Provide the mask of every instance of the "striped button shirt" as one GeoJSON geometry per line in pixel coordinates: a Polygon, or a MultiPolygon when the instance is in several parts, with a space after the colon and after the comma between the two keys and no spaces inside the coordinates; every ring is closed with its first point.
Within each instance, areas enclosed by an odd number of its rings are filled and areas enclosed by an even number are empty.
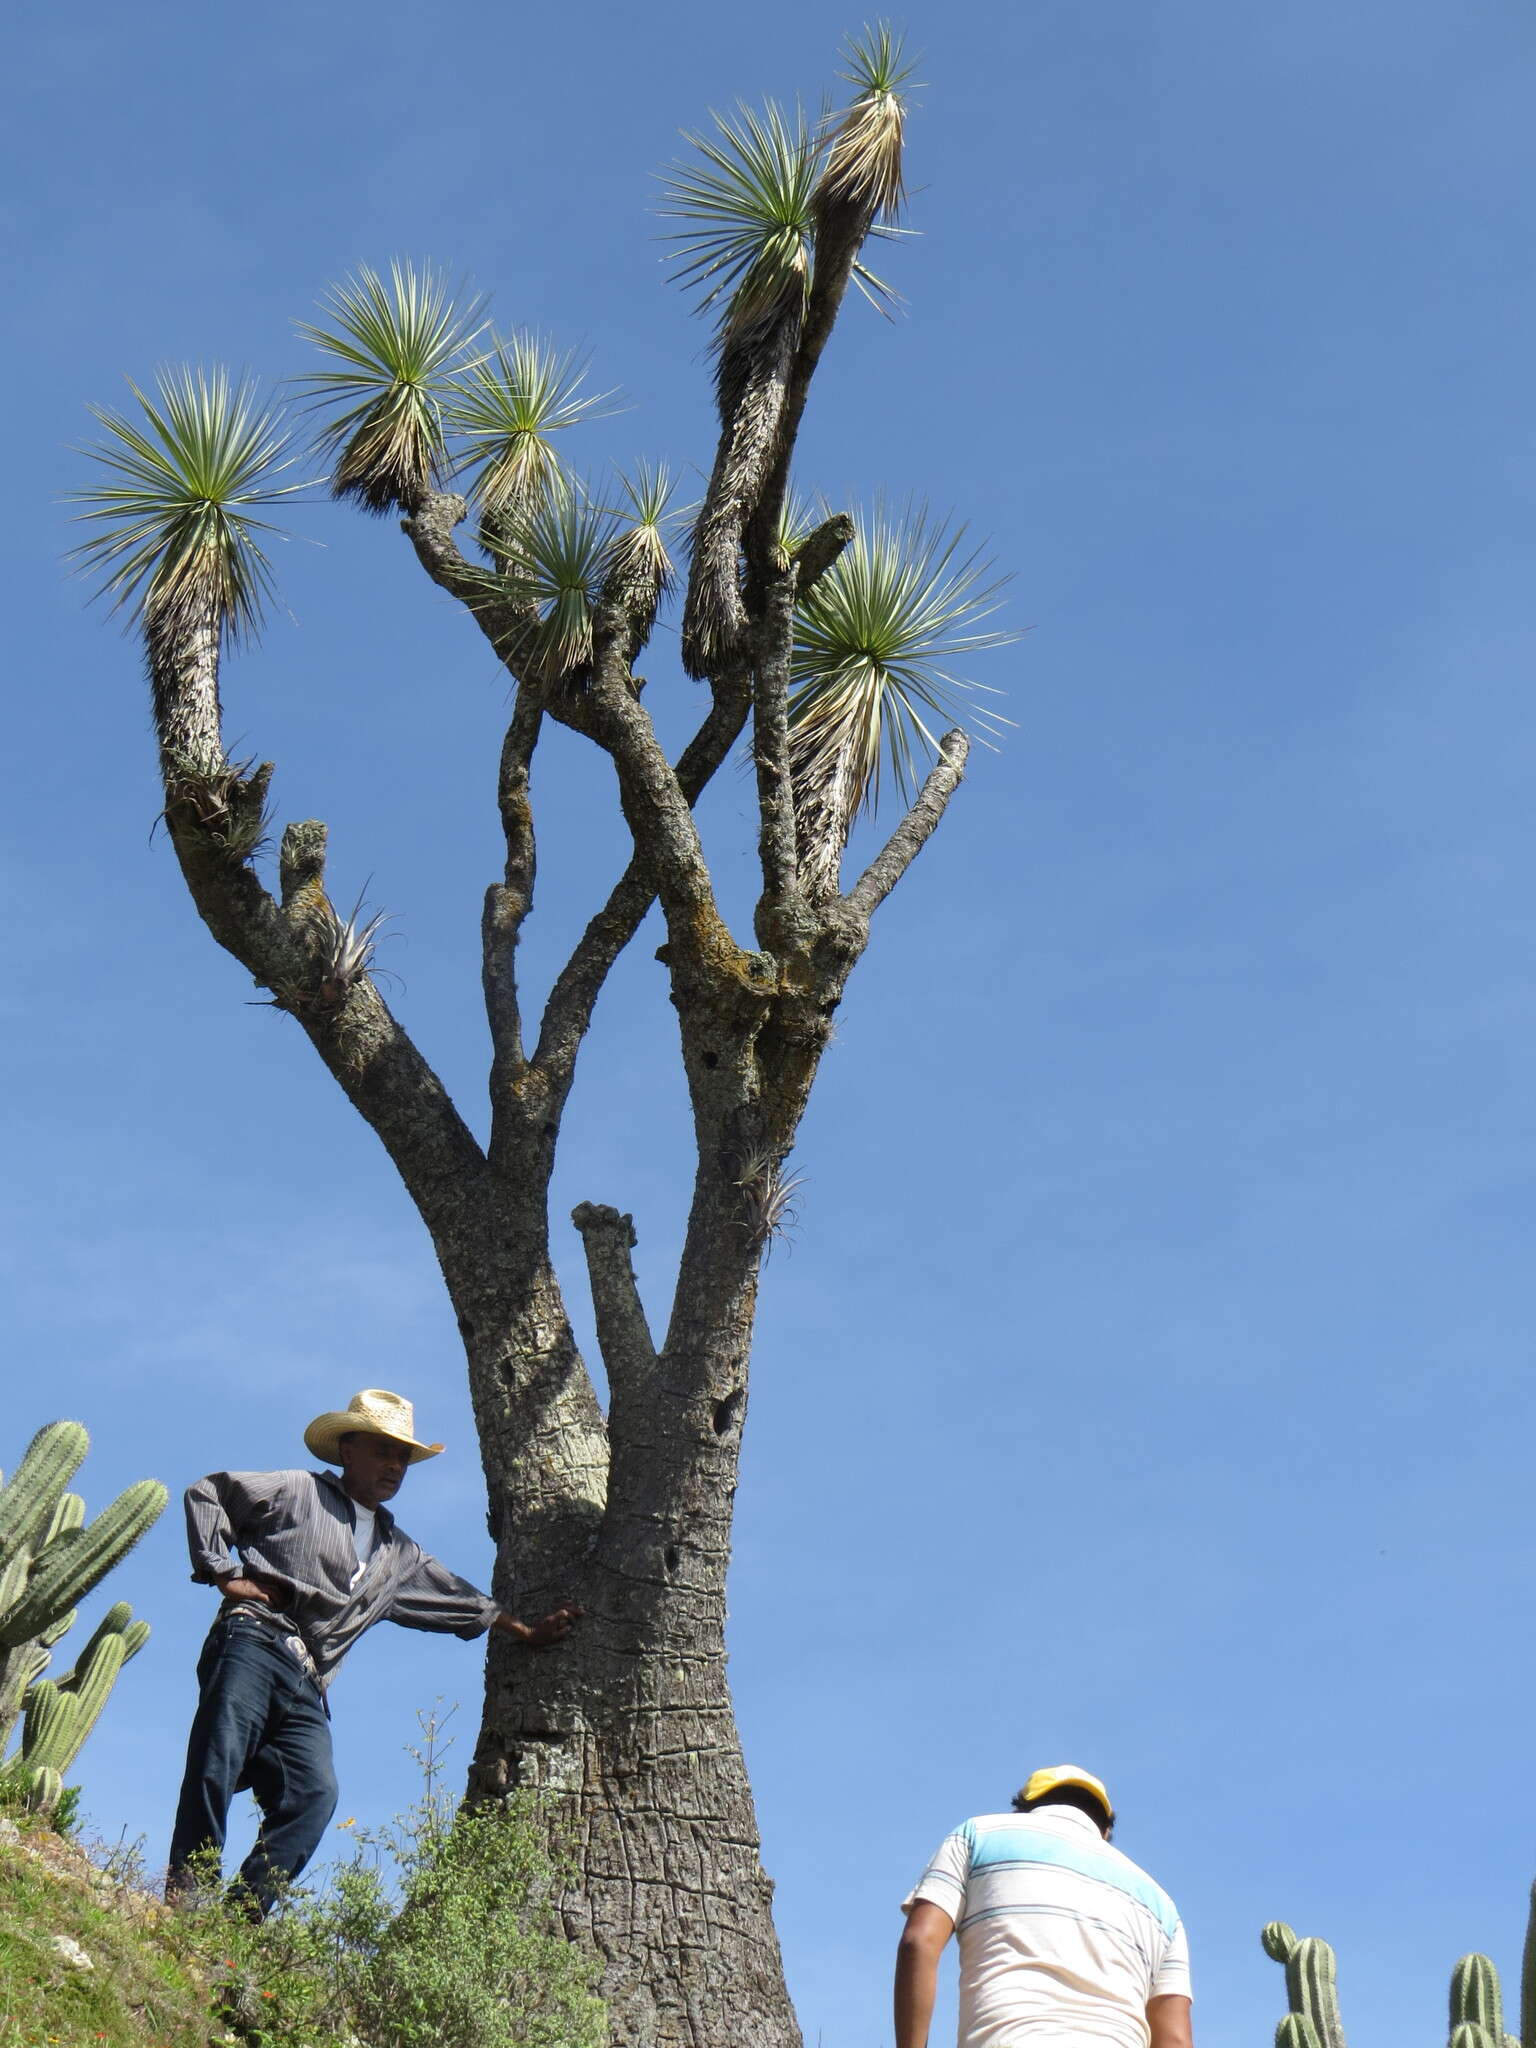
{"type": "Polygon", "coordinates": [[[297,1471],[215,1472],[197,1481],[184,1495],[193,1581],[211,1584],[241,1568],[286,1590],[281,1619],[295,1631],[323,1688],[328,1685],[346,1652],[366,1630],[381,1621],[469,1638],[485,1633],[500,1611],[496,1603],[430,1555],[401,1530],[386,1507],[376,1508],[376,1544],[359,1576],[353,1503],[334,1473],[297,1471]]]}
{"type": "Polygon", "coordinates": [[[1107,2043],[1116,2048],[1147,2048],[1146,2004],[1154,1996],[1191,1993],[1187,1944],[1180,1917],[1165,1891],[1103,1837],[1090,1817],[1067,1806],[1049,1806],[1028,1812],[970,1818],[946,1838],[902,1909],[928,1900],[955,1921],[960,1947],[960,2048],[1041,2048],[1049,2042],[1107,2043]]]}

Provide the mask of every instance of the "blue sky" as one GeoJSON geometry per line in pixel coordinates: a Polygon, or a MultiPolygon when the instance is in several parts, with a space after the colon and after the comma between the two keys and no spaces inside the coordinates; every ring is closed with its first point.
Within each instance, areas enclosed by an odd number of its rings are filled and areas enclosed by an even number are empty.
{"type": "MultiPolygon", "coordinates": [[[[878,2048],[899,1899],[943,1831],[1064,1755],[1104,1772],[1122,1804],[1121,1842],[1174,1892],[1190,1926],[1205,2047],[1265,2038],[1284,2001],[1257,1929],[1275,1915],[1336,1941],[1352,2048],[1433,2031],[1454,1957],[1482,1946],[1513,1973],[1535,1855],[1529,1477],[1535,1426],[1528,1246],[1536,1211],[1536,911],[1533,858],[1533,20],[1516,4],[1058,5],[910,12],[924,67],[909,149],[917,239],[885,265],[910,302],[896,326],[851,307],[819,382],[800,472],[840,503],[913,493],[968,520],[1007,570],[1019,643],[979,668],[1018,721],[879,922],[802,1134],[802,1230],[770,1266],[757,1352],[733,1587],[732,1666],[794,1993],[810,2042],[878,2048]]],[[[357,262],[426,255],[490,288],[499,315],[586,347],[632,408],[589,434],[588,460],[710,457],[705,337],[661,269],[652,175],[711,107],[766,93],[820,100],[847,17],[794,0],[773,9],[353,5],[85,5],[14,23],[5,140],[13,265],[5,343],[17,404],[4,506],[9,763],[1,825],[12,973],[0,1001],[13,1129],[0,1235],[12,1353],[5,1464],[42,1420],[77,1413],[96,1437],[83,1482],[94,1505],[134,1477],[293,1462],[303,1421],[368,1383],[403,1388],[452,1453],[410,1480],[407,1526],[471,1575],[489,1561],[459,1353],[426,1242],[384,1159],[293,1031],[200,931],[154,822],[154,763],[137,657],[60,567],[85,412],[167,360],[224,360],[273,381],[305,366],[289,323],[357,262]]],[[[484,1089],[475,957],[479,894],[496,867],[497,673],[393,533],[316,500],[296,507],[266,641],[227,672],[229,734],[277,763],[279,815],[330,820],[335,889],[393,911],[397,1007],[473,1117],[484,1089]]],[[[557,1195],[632,1208],[651,1305],[662,1304],[685,1205],[687,1149],[669,1006],[643,940],[605,998],[569,1122],[557,1195]]],[[[208,1595],[188,1584],[171,1516],[113,1582],[156,1626],[81,1764],[91,1814],[163,1851],[208,1595]]],[[[477,1651],[384,1630],[357,1650],[335,1694],[345,1814],[378,1819],[410,1796],[412,1710],[444,1695],[472,1740],[477,1651]]],[[[549,969],[622,857],[602,766],[570,739],[540,752],[546,845],[529,973],[549,969]]],[[[750,878],[747,788],[728,774],[708,800],[705,830],[732,902],[750,878]]],[[[695,691],[659,639],[647,702],[681,732],[695,691]]]]}

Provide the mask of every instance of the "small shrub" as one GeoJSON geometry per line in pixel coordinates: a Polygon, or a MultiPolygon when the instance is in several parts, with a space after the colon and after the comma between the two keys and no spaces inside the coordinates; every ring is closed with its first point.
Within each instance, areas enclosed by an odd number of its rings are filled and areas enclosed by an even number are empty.
{"type": "Polygon", "coordinates": [[[291,1886],[264,1923],[253,1922],[207,1872],[198,1903],[174,1917],[175,1937],[214,1989],[215,2010],[231,2033],[254,2048],[440,2048],[600,2048],[606,2037],[605,2010],[593,1992],[600,1965],[561,1934],[552,1898],[565,1873],[551,1857],[537,1819],[536,1795],[523,1794],[493,1806],[460,1810],[440,1788],[443,1720],[436,1713],[420,1716],[426,1749],[413,1750],[426,1781],[423,1799],[385,1828],[354,1833],[349,1857],[327,1869],[319,1886],[291,1886]]]}
{"type": "Polygon", "coordinates": [[[559,1935],[550,1901],[554,1873],[525,1801],[460,1811],[445,1828],[428,1828],[405,1840],[401,1908],[383,1931],[358,1985],[357,2031],[374,2048],[433,2048],[447,2040],[457,2048],[599,2048],[606,2037],[604,2009],[594,1995],[595,1962],[559,1935]]]}

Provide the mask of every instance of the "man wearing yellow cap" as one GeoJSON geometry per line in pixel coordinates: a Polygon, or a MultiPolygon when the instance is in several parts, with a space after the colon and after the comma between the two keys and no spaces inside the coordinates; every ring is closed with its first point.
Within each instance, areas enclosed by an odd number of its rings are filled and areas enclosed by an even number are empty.
{"type": "Polygon", "coordinates": [[[1074,1765],[1036,1770],[1012,1801],[1013,1811],[968,1819],[945,1839],[902,1908],[908,1917],[898,1950],[895,1996],[896,2048],[927,2048],[941,1952],[957,1928],[960,1946],[960,2048],[1023,2048],[1068,2041],[1108,2044],[1108,2048],[1192,2048],[1189,1959],[1183,1926],[1170,1898],[1150,1877],[1110,1844],[1115,1812],[1103,1781],[1074,1765]]]}
{"type": "Polygon", "coordinates": [[[219,1587],[223,1601],[198,1665],[199,1699],[169,1856],[167,1897],[184,1898],[218,1861],[231,1797],[248,1786],[262,1811],[261,1829],[236,1883],[251,1912],[262,1915],[315,1852],[336,1804],[327,1690],[344,1655],[364,1632],[381,1621],[473,1639],[493,1627],[537,1650],[562,1640],[577,1616],[565,1606],[531,1624],[516,1620],[401,1531],[387,1508],[410,1466],[439,1454],[445,1446],[417,1441],[412,1404],[388,1390],[368,1389],[309,1423],[303,1441],[316,1458],[341,1471],[214,1472],[195,1483],[185,1495],[193,1581],[219,1587]]]}

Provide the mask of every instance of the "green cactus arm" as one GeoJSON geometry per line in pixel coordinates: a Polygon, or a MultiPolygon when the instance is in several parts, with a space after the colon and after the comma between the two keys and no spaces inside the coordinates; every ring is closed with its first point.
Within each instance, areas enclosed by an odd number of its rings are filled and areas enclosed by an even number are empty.
{"type": "Polygon", "coordinates": [[[1299,1940],[1294,1931],[1287,1923],[1277,1921],[1266,1924],[1261,1934],[1261,1945],[1272,1960],[1284,1964],[1288,1962],[1299,1944],[1299,1940]]]}
{"type": "Polygon", "coordinates": [[[123,1634],[115,1633],[101,1637],[88,1660],[82,1661],[76,1684],[64,1696],[72,1700],[73,1714],[54,1746],[40,1761],[52,1763],[63,1773],[70,1768],[104,1707],[126,1658],[126,1642],[123,1634]]]}
{"type": "Polygon", "coordinates": [[[40,1548],[44,1548],[58,1536],[83,1526],[86,1516],[86,1504],[82,1496],[74,1493],[65,1493],[60,1498],[49,1522],[40,1548]]]}
{"type": "Polygon", "coordinates": [[[1338,2000],[1335,1956],[1330,1944],[1316,1937],[1306,1937],[1297,1943],[1286,1964],[1287,1987],[1292,2011],[1304,2015],[1311,2020],[1322,2048],[1346,2048],[1338,2000]]]}
{"type": "Polygon", "coordinates": [[[1497,2048],[1499,2037],[1490,2034],[1486,2028],[1473,2022],[1461,2021],[1453,2026],[1449,2039],[1449,2048],[1497,2048]]]}
{"type": "Polygon", "coordinates": [[[32,1562],[30,1547],[22,1546],[0,1566],[0,1618],[9,1612],[22,1597],[32,1562]]]}
{"type": "Polygon", "coordinates": [[[1322,2048],[1317,2032],[1310,2018],[1304,2014],[1292,2011],[1286,2014],[1278,2024],[1275,2037],[1275,2048],[1322,2048]]]}
{"type": "Polygon", "coordinates": [[[72,1627],[77,1617],[77,1609],[71,1608],[48,1628],[42,1631],[36,1639],[45,1647],[51,1649],[72,1627]]]}
{"type": "Polygon", "coordinates": [[[126,1554],[154,1523],[168,1501],[166,1489],[159,1481],[146,1480],[128,1488],[85,1528],[64,1533],[38,1557],[20,1601],[0,1618],[0,1648],[9,1648],[48,1629],[68,1607],[81,1600],[126,1554]]]}
{"type": "Polygon", "coordinates": [[[64,1490],[89,1449],[89,1436],[82,1424],[72,1421],[57,1421],[37,1431],[10,1482],[0,1489],[0,1562],[8,1561],[18,1549],[25,1548],[47,1525],[64,1490]]]}
{"type": "Polygon", "coordinates": [[[124,1634],[132,1625],[132,1609],[130,1603],[120,1600],[109,1608],[77,1653],[73,1668],[58,1681],[63,1688],[73,1687],[77,1682],[80,1671],[88,1662],[100,1641],[108,1635],[124,1634]]]}
{"type": "Polygon", "coordinates": [[[55,1768],[48,1765],[29,1769],[23,1774],[26,1802],[31,1810],[46,1817],[56,1810],[64,1790],[62,1774],[55,1768]]]}
{"type": "Polygon", "coordinates": [[[46,1766],[62,1767],[62,1753],[68,1745],[77,1712],[77,1702],[72,1696],[61,1693],[57,1685],[47,1680],[39,1680],[30,1688],[25,1700],[21,1753],[24,1763],[34,1769],[46,1766]]]}
{"type": "Polygon", "coordinates": [[[1520,2002],[1520,2037],[1526,2048],[1536,2048],[1536,1883],[1532,1884],[1530,1895],[1530,1904],[1523,1948],[1520,2002]]]}
{"type": "Polygon", "coordinates": [[[0,1754],[3,1752],[22,1709],[22,1704],[29,1689],[47,1668],[51,1661],[49,1650],[38,1642],[21,1644],[11,1651],[0,1651],[0,1754]]]}
{"type": "Polygon", "coordinates": [[[1504,2032],[1501,1989],[1497,1968],[1487,1956],[1474,1953],[1462,1957],[1453,1968],[1450,1989],[1449,2024],[1453,2037],[1459,2025],[1466,2023],[1480,2028],[1489,2036],[1489,2048],[1499,2048],[1504,2032]]]}

